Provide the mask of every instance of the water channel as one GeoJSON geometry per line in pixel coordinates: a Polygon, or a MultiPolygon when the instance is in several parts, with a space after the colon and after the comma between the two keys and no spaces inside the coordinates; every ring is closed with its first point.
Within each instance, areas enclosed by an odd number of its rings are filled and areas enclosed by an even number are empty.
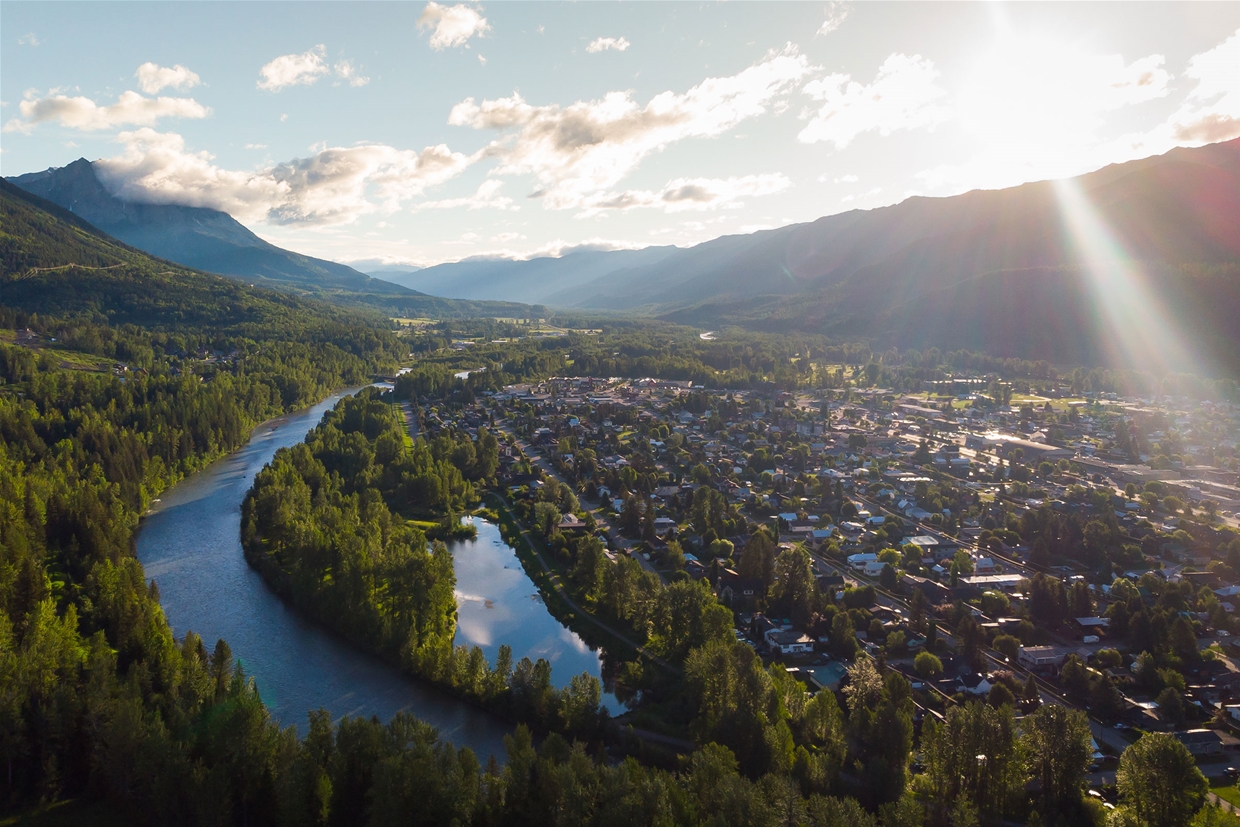
{"type": "MultiPolygon", "coordinates": [[[[332,396],[315,406],[259,425],[245,446],[169,489],[145,519],[137,537],[137,552],[148,577],[157,582],[165,615],[178,637],[193,629],[211,649],[218,637],[226,640],[247,673],[255,678],[260,694],[277,721],[304,728],[309,710],[325,707],[335,716],[374,715],[385,721],[400,711],[408,711],[438,728],[443,737],[459,746],[470,746],[484,762],[489,755],[504,756],[502,737],[512,729],[506,722],[406,676],[380,660],[355,649],[294,611],[276,596],[246,564],[240,544],[240,505],[256,474],[280,448],[299,443],[346,391],[332,396]]],[[[500,643],[510,644],[515,661],[525,656],[551,660],[555,684],[564,686],[575,673],[601,674],[598,656],[547,613],[511,549],[504,544],[495,526],[479,521],[477,539],[454,544],[461,609],[457,642],[481,645],[492,661],[500,643]]],[[[603,699],[614,712],[621,708],[612,696],[603,699]]]]}

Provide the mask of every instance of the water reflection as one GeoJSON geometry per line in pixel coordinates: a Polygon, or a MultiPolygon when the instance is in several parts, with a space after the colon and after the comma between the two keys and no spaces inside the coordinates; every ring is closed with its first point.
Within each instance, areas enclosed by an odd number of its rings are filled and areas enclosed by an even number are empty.
{"type": "Polygon", "coordinates": [[[512,647],[514,663],[525,657],[546,659],[552,666],[552,682],[558,687],[565,687],[574,675],[586,672],[600,679],[606,687],[601,702],[615,716],[625,711],[625,706],[616,695],[610,669],[604,669],[602,655],[549,613],[534,583],[526,574],[513,549],[504,542],[496,524],[477,520],[477,538],[452,543],[457,583],[458,620],[455,643],[480,647],[493,665],[501,643],[512,647]]]}
{"type": "Polygon", "coordinates": [[[334,715],[375,715],[385,721],[399,711],[408,711],[437,727],[445,738],[473,749],[485,760],[488,755],[504,756],[502,737],[512,728],[498,718],[410,678],[376,658],[360,652],[287,606],[245,562],[240,544],[240,505],[256,474],[280,448],[298,444],[342,394],[337,394],[312,408],[271,421],[256,428],[248,445],[168,490],[145,521],[137,537],[137,552],[148,576],[158,583],[163,609],[178,638],[190,629],[201,635],[210,649],[218,638],[226,639],[247,673],[255,677],[262,698],[276,720],[305,728],[308,711],[324,707],[334,715]]]}

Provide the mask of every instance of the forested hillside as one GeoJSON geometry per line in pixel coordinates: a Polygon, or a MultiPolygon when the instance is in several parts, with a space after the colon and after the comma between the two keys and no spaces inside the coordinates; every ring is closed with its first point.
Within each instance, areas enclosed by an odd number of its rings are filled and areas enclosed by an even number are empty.
{"type": "Polygon", "coordinates": [[[102,185],[92,163],[82,158],[63,167],[14,177],[11,183],[31,193],[65,207],[111,235],[152,254],[190,266],[227,275],[266,282],[270,286],[293,286],[301,289],[409,293],[344,265],[284,250],[265,241],[224,212],[202,207],[126,202],[113,195],[102,185]]]}

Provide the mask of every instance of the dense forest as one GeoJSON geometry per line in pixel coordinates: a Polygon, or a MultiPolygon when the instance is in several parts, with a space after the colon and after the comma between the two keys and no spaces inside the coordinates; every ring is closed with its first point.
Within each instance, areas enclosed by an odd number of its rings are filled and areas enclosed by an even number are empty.
{"type": "Polygon", "coordinates": [[[462,510],[477,503],[476,487],[493,481],[498,462],[498,441],[483,428],[476,443],[467,434],[444,432],[430,439],[407,440],[403,416],[391,395],[371,387],[341,401],[302,444],[280,451],[258,476],[243,505],[242,541],[249,561],[276,591],[359,646],[377,652],[412,673],[501,714],[529,722],[542,730],[560,730],[588,741],[599,736],[604,713],[599,710],[600,686],[591,675],[576,676],[564,691],[551,686],[549,663],[524,659],[514,664],[506,647],[492,668],[478,648],[454,647],[456,611],[453,559],[442,541],[428,544],[426,531],[412,517],[431,518],[430,532],[451,535],[462,510]]]}

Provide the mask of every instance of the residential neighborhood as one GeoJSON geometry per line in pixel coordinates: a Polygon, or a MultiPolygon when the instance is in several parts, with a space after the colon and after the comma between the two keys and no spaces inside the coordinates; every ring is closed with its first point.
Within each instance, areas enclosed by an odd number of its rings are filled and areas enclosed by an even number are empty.
{"type": "Polygon", "coordinates": [[[663,582],[702,581],[733,614],[736,636],[768,661],[783,663],[810,691],[837,690],[851,661],[867,656],[907,675],[915,690],[918,721],[971,698],[1014,701],[1022,714],[1048,702],[1078,707],[1090,713],[1099,783],[1113,781],[1116,758],[1141,731],[1173,732],[1210,773],[1222,774],[1240,746],[1240,622],[1234,613],[1240,589],[1239,466],[1240,410],[1228,403],[1073,394],[1059,387],[1017,397],[995,376],[959,381],[914,394],[848,389],[817,394],[708,390],[684,381],[573,377],[502,388],[458,405],[422,398],[420,412],[426,428],[492,429],[501,436],[501,475],[514,503],[554,504],[554,524],[543,534],[590,532],[599,536],[609,560],[632,559],[663,582]],[[804,565],[810,579],[794,589],[788,581],[804,565]]]}

